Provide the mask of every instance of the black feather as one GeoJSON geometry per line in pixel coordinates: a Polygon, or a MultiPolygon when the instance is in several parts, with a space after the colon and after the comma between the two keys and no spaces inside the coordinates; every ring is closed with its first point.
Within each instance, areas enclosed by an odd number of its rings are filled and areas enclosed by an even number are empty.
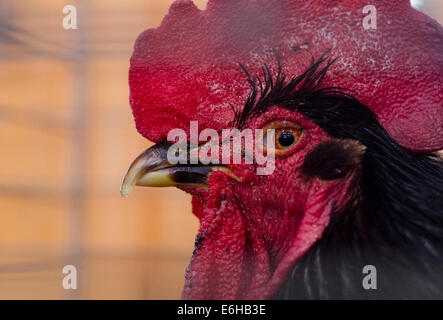
{"type": "Polygon", "coordinates": [[[334,138],[358,140],[366,149],[361,160],[361,174],[354,197],[345,207],[332,214],[332,220],[321,238],[295,265],[287,280],[275,294],[275,299],[343,299],[378,298],[411,299],[443,298],[443,161],[435,155],[414,153],[397,144],[378,122],[375,114],[367,107],[344,90],[336,87],[319,88],[322,80],[333,61],[324,55],[301,75],[286,82],[280,63],[275,82],[268,67],[263,67],[263,81],[256,81],[247,73],[252,90],[243,110],[236,112],[235,124],[241,128],[248,121],[276,105],[301,113],[313,121],[334,138]],[[364,276],[362,272],[364,265],[373,265],[377,268],[378,290],[365,290],[361,284],[364,276]]]}
{"type": "Polygon", "coordinates": [[[300,169],[302,175],[306,180],[313,177],[316,177],[322,180],[334,180],[346,177],[350,172],[359,167],[360,161],[364,153],[364,147],[352,140],[341,140],[337,139],[321,143],[306,155],[303,164],[300,169]]]}

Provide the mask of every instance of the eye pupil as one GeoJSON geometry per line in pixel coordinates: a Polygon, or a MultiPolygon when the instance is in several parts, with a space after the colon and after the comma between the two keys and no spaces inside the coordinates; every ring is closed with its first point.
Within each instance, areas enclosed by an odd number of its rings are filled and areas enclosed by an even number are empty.
{"type": "Polygon", "coordinates": [[[278,140],[279,144],[284,147],[287,147],[291,145],[295,142],[295,137],[293,133],[288,131],[284,131],[286,132],[283,132],[279,135],[278,140]]]}

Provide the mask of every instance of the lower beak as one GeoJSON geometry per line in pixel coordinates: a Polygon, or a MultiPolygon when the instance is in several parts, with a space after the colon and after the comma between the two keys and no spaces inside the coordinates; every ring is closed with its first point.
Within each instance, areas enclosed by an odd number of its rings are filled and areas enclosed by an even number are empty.
{"type": "Polygon", "coordinates": [[[167,155],[170,144],[166,142],[162,142],[157,144],[146,150],[135,159],[130,166],[123,180],[120,192],[123,197],[128,197],[135,185],[140,186],[161,187],[190,185],[205,188],[207,187],[207,181],[211,173],[217,170],[221,170],[233,175],[231,171],[227,167],[196,164],[197,165],[173,165],[168,162],[167,155]]]}

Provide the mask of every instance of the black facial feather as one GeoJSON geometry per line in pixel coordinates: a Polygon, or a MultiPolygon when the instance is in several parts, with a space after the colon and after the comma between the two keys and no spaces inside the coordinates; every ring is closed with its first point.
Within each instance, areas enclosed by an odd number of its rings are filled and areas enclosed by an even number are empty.
{"type": "Polygon", "coordinates": [[[300,169],[302,177],[306,178],[317,177],[322,180],[333,180],[346,177],[352,170],[359,167],[364,151],[364,147],[354,140],[340,140],[336,139],[334,140],[321,143],[306,155],[304,162],[300,169]]]}
{"type": "Polygon", "coordinates": [[[375,114],[359,101],[338,88],[318,88],[332,61],[324,55],[304,73],[286,83],[280,64],[277,77],[274,82],[268,67],[263,68],[263,81],[255,81],[248,75],[252,90],[243,110],[236,113],[235,123],[240,127],[253,118],[276,105],[301,113],[313,121],[335,139],[354,139],[366,148],[361,158],[361,175],[355,188],[359,188],[358,196],[337,212],[332,213],[330,223],[323,235],[295,265],[285,282],[275,294],[274,299],[356,299],[367,298],[412,299],[443,298],[443,161],[432,154],[420,154],[409,151],[394,141],[379,123],[375,114]],[[362,283],[364,276],[362,270],[365,265],[374,265],[377,270],[377,290],[364,290],[362,283]],[[326,67],[321,65],[326,61],[326,67]]]}
{"type": "Polygon", "coordinates": [[[240,66],[247,77],[252,89],[242,109],[235,109],[233,105],[234,117],[233,125],[239,128],[245,127],[246,122],[256,117],[265,112],[272,106],[283,104],[289,99],[301,105],[308,102],[312,99],[320,96],[331,95],[335,94],[339,97],[353,98],[349,94],[345,93],[345,89],[337,87],[318,88],[325,76],[328,69],[336,61],[327,57],[327,51],[316,61],[312,59],[310,67],[300,75],[291,79],[288,83],[286,77],[282,72],[282,67],[278,53],[276,53],[278,66],[276,79],[274,81],[271,71],[267,65],[262,66],[262,74],[263,80],[259,77],[252,77],[241,63],[240,66]]]}

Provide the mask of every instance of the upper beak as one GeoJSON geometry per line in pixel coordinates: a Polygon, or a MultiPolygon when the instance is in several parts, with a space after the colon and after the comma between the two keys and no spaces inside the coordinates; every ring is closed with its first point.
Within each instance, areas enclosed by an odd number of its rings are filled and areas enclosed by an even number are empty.
{"type": "Polygon", "coordinates": [[[204,165],[200,164],[192,165],[183,165],[179,164],[175,165],[170,164],[167,159],[167,154],[170,144],[167,142],[161,142],[147,149],[134,160],[130,166],[123,180],[120,192],[122,196],[127,197],[130,193],[135,185],[140,186],[162,187],[182,185],[192,185],[201,187],[205,187],[210,173],[217,170],[222,170],[235,177],[227,167],[222,166],[204,165]]]}

